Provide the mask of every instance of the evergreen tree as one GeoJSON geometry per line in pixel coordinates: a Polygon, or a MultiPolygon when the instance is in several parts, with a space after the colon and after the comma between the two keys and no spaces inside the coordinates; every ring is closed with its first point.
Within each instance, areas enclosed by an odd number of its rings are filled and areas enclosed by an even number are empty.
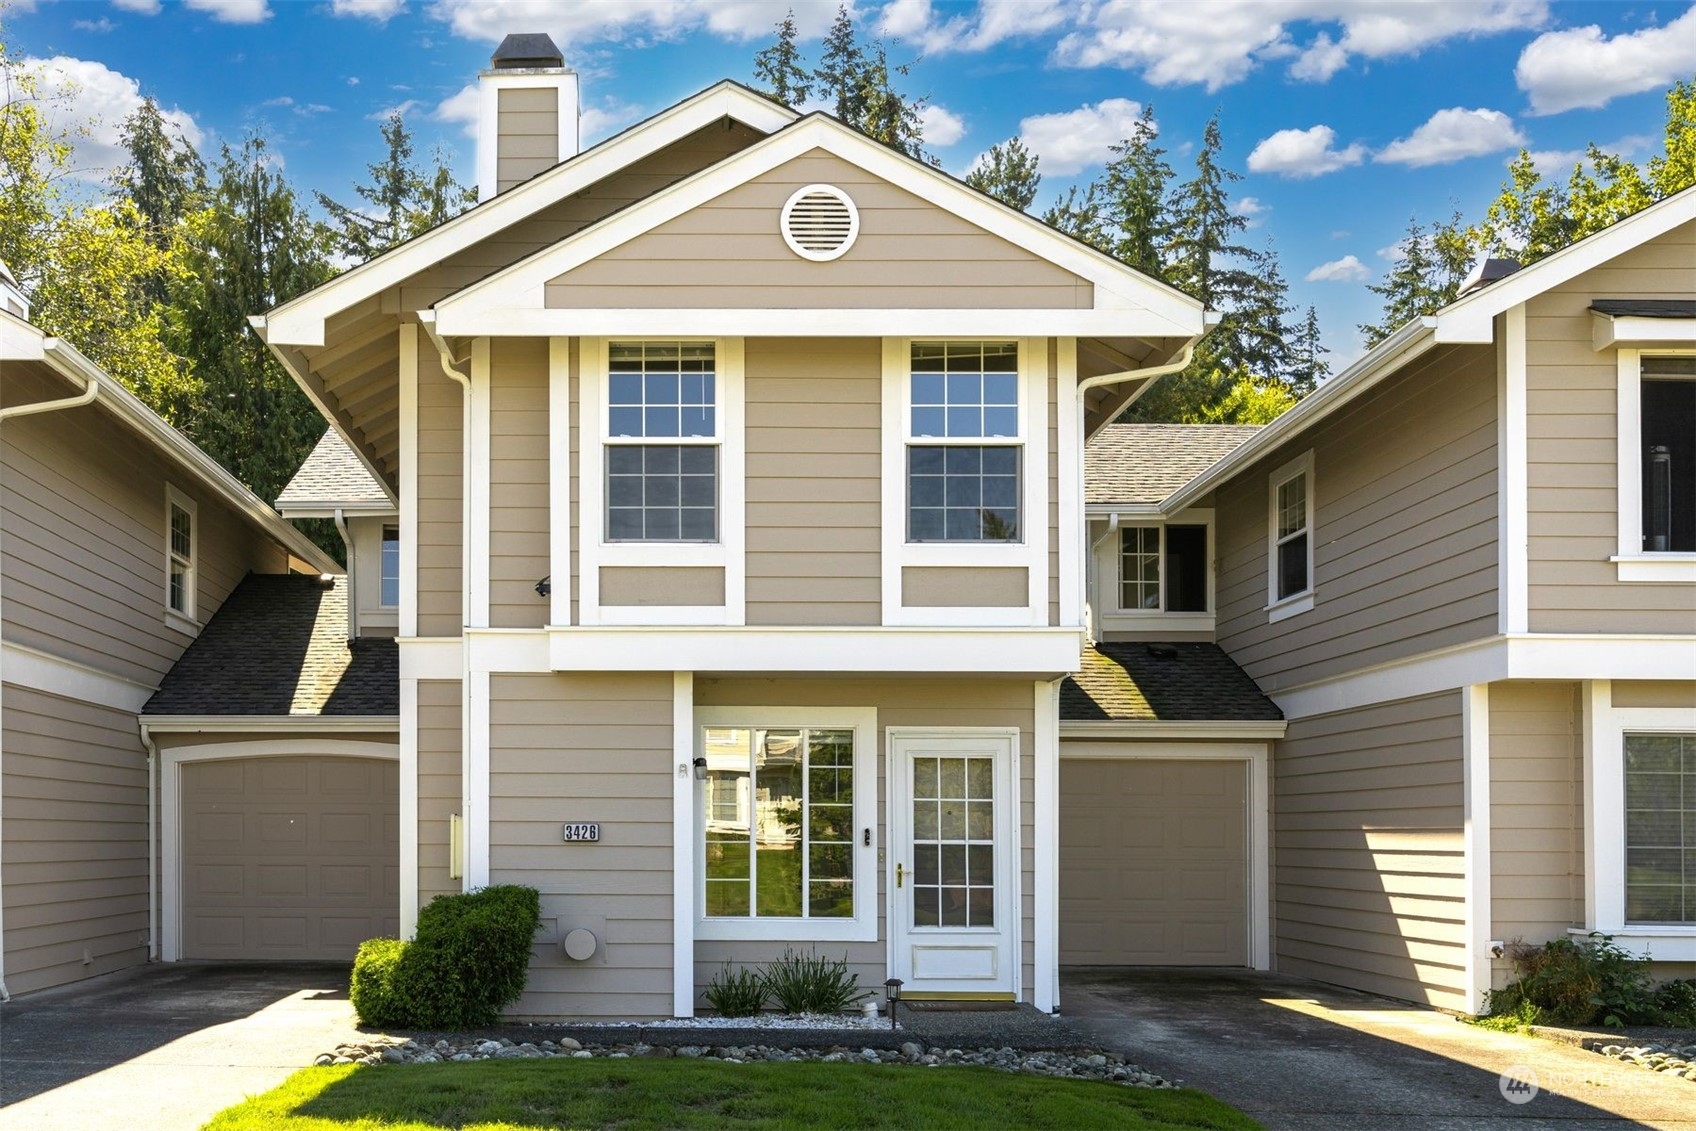
{"type": "Polygon", "coordinates": [[[832,102],[834,115],[845,123],[857,123],[863,116],[865,108],[861,78],[866,66],[866,58],[847,7],[844,3],[839,8],[832,26],[824,40],[820,63],[813,73],[819,84],[821,95],[832,102]]]}
{"type": "Polygon", "coordinates": [[[172,136],[155,100],[148,96],[120,126],[120,140],[130,160],[113,172],[114,188],[133,204],[145,228],[156,245],[163,246],[173,239],[179,225],[202,201],[206,192],[205,167],[198,153],[179,131],[172,136]]]}
{"type": "Polygon", "coordinates": [[[1152,105],[1144,107],[1130,137],[1111,147],[1113,159],[1106,167],[1101,182],[1104,219],[1114,234],[1109,254],[1155,278],[1166,278],[1165,252],[1173,233],[1166,195],[1173,172],[1164,159],[1165,150],[1154,144],[1157,132],[1152,105]]]}
{"type": "Polygon", "coordinates": [[[1113,254],[1114,242],[1109,236],[1098,184],[1093,183],[1081,191],[1077,185],[1068,186],[1066,193],[1045,211],[1041,218],[1044,223],[1109,255],[1113,254]]]}
{"type": "MultiPolygon", "coordinates": [[[[789,9],[783,20],[777,24],[777,39],[772,45],[762,50],[754,57],[754,74],[763,91],[777,101],[791,107],[799,106],[807,100],[811,93],[813,77],[801,64],[801,56],[797,45],[798,35],[793,9],[789,9]]],[[[838,18],[845,18],[845,9],[838,18]]]]}
{"type": "Polygon", "coordinates": [[[1038,156],[1027,148],[1017,136],[991,147],[965,177],[966,183],[1016,209],[1026,212],[1033,203],[1042,179],[1038,156]]]}
{"type": "Polygon", "coordinates": [[[924,154],[921,114],[925,99],[905,96],[895,85],[896,77],[908,77],[911,65],[890,66],[883,43],[862,44],[846,5],[842,5],[825,39],[820,64],[813,73],[823,96],[831,101],[836,118],[878,141],[908,155],[935,163],[924,154]]]}
{"type": "Polygon", "coordinates": [[[333,224],[335,252],[355,262],[363,262],[447,220],[474,202],[474,193],[456,183],[441,151],[434,154],[434,170],[427,176],[413,161],[414,141],[399,111],[390,113],[380,128],[387,152],[382,163],[367,165],[370,182],[353,186],[366,207],[343,205],[320,191],[314,194],[333,224]]]}
{"type": "Polygon", "coordinates": [[[1379,283],[1367,285],[1369,290],[1383,299],[1380,321],[1358,326],[1370,346],[1379,343],[1413,318],[1431,314],[1454,300],[1475,259],[1482,237],[1466,228],[1458,211],[1449,221],[1435,223],[1428,231],[1412,216],[1400,245],[1398,258],[1379,283]]]}
{"type": "Polygon", "coordinates": [[[1254,286],[1253,272],[1246,266],[1254,261],[1253,250],[1237,242],[1248,222],[1230,209],[1228,186],[1242,177],[1221,164],[1222,138],[1217,115],[1207,123],[1192,178],[1177,187],[1169,202],[1170,236],[1166,250],[1169,280],[1213,309],[1229,313],[1254,286]]]}
{"type": "Polygon", "coordinates": [[[1289,386],[1300,397],[1310,393],[1331,374],[1331,366],[1323,359],[1329,351],[1323,344],[1316,309],[1310,305],[1290,342],[1289,386]]]}

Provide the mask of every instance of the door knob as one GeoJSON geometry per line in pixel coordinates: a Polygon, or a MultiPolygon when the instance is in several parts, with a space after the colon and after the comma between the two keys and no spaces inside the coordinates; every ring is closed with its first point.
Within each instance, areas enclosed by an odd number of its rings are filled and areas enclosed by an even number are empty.
{"type": "Polygon", "coordinates": [[[904,869],[904,864],[898,863],[895,871],[896,883],[897,888],[903,887],[904,869]]]}

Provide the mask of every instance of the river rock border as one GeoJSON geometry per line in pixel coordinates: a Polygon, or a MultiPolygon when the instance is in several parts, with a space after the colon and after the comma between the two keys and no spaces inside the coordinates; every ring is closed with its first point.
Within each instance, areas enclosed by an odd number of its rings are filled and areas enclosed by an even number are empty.
{"type": "Polygon", "coordinates": [[[731,1063],[768,1062],[798,1062],[900,1064],[927,1067],[970,1065],[1051,1077],[1099,1080],[1132,1087],[1171,1088],[1179,1085],[1125,1061],[1122,1055],[1105,1052],[1018,1051],[1010,1047],[966,1049],[904,1043],[897,1049],[851,1048],[843,1044],[822,1048],[790,1048],[760,1044],[731,1046],[623,1044],[584,1044],[570,1037],[518,1043],[506,1038],[461,1038],[421,1041],[396,1037],[377,1037],[340,1046],[315,1058],[316,1065],[347,1064],[378,1065],[558,1058],[585,1059],[680,1058],[713,1059],[731,1063]]]}
{"type": "Polygon", "coordinates": [[[1590,1045],[1592,1050],[1604,1056],[1696,1083],[1696,1043],[1681,1045],[1659,1042],[1624,1045],[1617,1043],[1604,1044],[1597,1042],[1590,1045]]]}

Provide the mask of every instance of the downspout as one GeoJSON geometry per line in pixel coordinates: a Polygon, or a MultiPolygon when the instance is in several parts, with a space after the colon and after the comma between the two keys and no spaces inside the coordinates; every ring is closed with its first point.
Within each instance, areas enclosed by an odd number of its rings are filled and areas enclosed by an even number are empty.
{"type": "Polygon", "coordinates": [[[157,796],[158,788],[157,746],[144,720],[139,722],[140,737],[147,754],[148,782],[148,832],[149,950],[148,959],[150,963],[159,961],[157,857],[158,851],[157,796]]]}
{"type": "Polygon", "coordinates": [[[337,507],[334,514],[334,523],[344,545],[346,567],[347,637],[350,643],[358,637],[358,614],[356,578],[353,541],[345,521],[343,508],[337,507]]]}
{"type": "MultiPolygon", "coordinates": [[[[94,401],[99,393],[99,377],[94,372],[84,372],[83,377],[85,385],[81,393],[72,397],[0,408],[0,424],[9,419],[84,406],[94,401]]],[[[11,997],[5,983],[4,972],[4,947],[0,944],[0,1002],[9,1002],[11,997]]],[[[3,902],[0,902],[0,940],[4,940],[3,911],[3,902]]],[[[0,821],[3,821],[3,795],[0,795],[0,821]]],[[[47,339],[43,346],[49,348],[56,339],[47,339]]]]}
{"type": "MultiPolygon", "coordinates": [[[[1092,541],[1085,564],[1085,594],[1090,594],[1089,577],[1095,565],[1095,557],[1101,546],[1119,530],[1121,516],[1117,510],[1109,513],[1107,529],[1101,537],[1092,541]]],[[[1096,642],[1101,641],[1101,632],[1099,614],[1093,602],[1089,602],[1086,596],[1086,604],[1090,612],[1090,622],[1089,627],[1091,639],[1096,642]]],[[[1086,521],[1086,539],[1087,537],[1087,519],[1086,521]]]]}

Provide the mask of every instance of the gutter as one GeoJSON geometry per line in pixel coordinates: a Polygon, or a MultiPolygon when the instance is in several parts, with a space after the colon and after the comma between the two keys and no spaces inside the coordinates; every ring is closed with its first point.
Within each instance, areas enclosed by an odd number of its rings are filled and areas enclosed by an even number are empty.
{"type": "Polygon", "coordinates": [[[158,786],[157,748],[146,719],[138,719],[140,738],[147,755],[148,791],[148,895],[149,899],[148,918],[148,962],[157,962],[159,955],[158,909],[159,898],[157,874],[158,840],[157,802],[158,786]]]}

